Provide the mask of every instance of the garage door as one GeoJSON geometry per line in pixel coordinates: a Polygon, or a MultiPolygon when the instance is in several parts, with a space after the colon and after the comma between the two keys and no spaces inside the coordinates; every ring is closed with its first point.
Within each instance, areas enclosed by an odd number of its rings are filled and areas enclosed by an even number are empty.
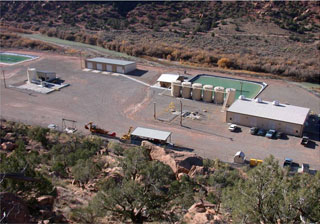
{"type": "Polygon", "coordinates": [[[107,70],[108,72],[112,72],[112,65],[107,65],[107,70]]]}
{"type": "Polygon", "coordinates": [[[93,67],[93,63],[91,62],[87,62],[87,67],[88,69],[92,69],[93,67]]]}
{"type": "Polygon", "coordinates": [[[124,73],[124,71],[122,67],[123,66],[117,66],[117,73],[124,73]]]}
{"type": "Polygon", "coordinates": [[[102,70],[102,64],[98,63],[97,64],[97,70],[103,71],[102,70]]]}

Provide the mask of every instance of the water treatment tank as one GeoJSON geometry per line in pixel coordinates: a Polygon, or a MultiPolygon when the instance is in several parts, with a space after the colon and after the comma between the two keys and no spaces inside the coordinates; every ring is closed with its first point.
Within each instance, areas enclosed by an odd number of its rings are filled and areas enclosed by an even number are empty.
{"type": "Polygon", "coordinates": [[[199,101],[201,100],[202,90],[202,84],[200,83],[196,83],[192,84],[192,98],[193,100],[197,100],[199,101]]]}
{"type": "Polygon", "coordinates": [[[203,101],[208,102],[212,102],[213,94],[213,86],[211,85],[204,85],[203,88],[203,101]]]}
{"type": "Polygon", "coordinates": [[[224,87],[218,86],[214,88],[214,102],[217,104],[223,104],[224,100],[224,87]]]}
{"type": "Polygon", "coordinates": [[[192,88],[191,82],[182,82],[182,97],[187,99],[191,98],[191,86],[192,88]]]}
{"type": "Polygon", "coordinates": [[[171,96],[176,97],[180,97],[181,93],[180,94],[181,90],[181,81],[178,80],[171,83],[171,96]]]}
{"type": "Polygon", "coordinates": [[[28,68],[27,73],[28,82],[31,83],[36,80],[37,74],[37,72],[35,68],[28,68]]]}
{"type": "Polygon", "coordinates": [[[227,88],[226,91],[227,95],[229,92],[229,97],[228,97],[226,105],[227,107],[231,106],[231,105],[235,100],[236,93],[236,89],[232,88],[227,88]]]}

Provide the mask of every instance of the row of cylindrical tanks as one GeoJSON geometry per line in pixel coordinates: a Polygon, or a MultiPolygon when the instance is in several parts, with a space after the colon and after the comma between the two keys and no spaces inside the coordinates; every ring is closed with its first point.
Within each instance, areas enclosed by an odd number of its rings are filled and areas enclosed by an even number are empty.
{"type": "Polygon", "coordinates": [[[190,82],[184,82],[180,83],[182,82],[178,80],[171,83],[171,96],[177,97],[181,97],[186,99],[190,99],[191,98],[198,101],[202,100],[205,102],[209,102],[207,103],[213,102],[217,104],[223,104],[224,102],[224,96],[225,92],[230,94],[229,95],[228,99],[227,106],[231,105],[234,101],[235,100],[236,90],[232,88],[228,88],[227,87],[226,92],[224,87],[218,86],[214,87],[213,85],[203,85],[199,83],[195,83],[193,84],[190,82]]]}

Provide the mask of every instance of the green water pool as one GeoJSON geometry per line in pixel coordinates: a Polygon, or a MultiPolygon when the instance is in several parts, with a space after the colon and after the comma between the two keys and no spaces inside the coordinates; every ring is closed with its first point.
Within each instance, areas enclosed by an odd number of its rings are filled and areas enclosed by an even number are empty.
{"type": "Polygon", "coordinates": [[[1,63],[12,64],[20,62],[27,60],[33,59],[34,57],[22,55],[13,54],[5,53],[0,53],[0,61],[1,63]]]}
{"type": "Polygon", "coordinates": [[[240,95],[244,95],[247,98],[255,98],[266,85],[267,84],[263,83],[249,81],[237,79],[226,78],[217,76],[207,75],[198,75],[189,81],[193,83],[200,83],[204,85],[213,85],[214,87],[219,86],[221,86],[225,88],[232,88],[236,89],[236,97],[237,99],[240,95]]]}

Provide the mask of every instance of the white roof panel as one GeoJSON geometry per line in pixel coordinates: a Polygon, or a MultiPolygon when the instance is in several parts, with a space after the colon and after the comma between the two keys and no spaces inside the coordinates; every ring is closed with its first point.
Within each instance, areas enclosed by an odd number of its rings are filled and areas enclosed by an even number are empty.
{"type": "Polygon", "coordinates": [[[170,83],[176,81],[179,77],[179,75],[177,74],[162,74],[158,79],[157,81],[160,82],[168,82],[170,83]]]}
{"type": "Polygon", "coordinates": [[[130,134],[132,135],[141,137],[145,138],[156,139],[166,141],[171,134],[171,132],[162,131],[153,129],[138,127],[130,134]]]}
{"type": "Polygon", "coordinates": [[[291,123],[303,125],[310,110],[309,108],[300,107],[291,105],[284,104],[280,104],[277,106],[273,105],[272,102],[267,101],[263,101],[259,103],[252,99],[246,99],[242,100],[238,99],[229,107],[227,111],[242,114],[259,117],[291,123]]]}
{"type": "Polygon", "coordinates": [[[127,65],[135,63],[136,62],[131,61],[127,61],[123,60],[112,59],[97,57],[98,58],[86,59],[86,60],[90,62],[97,62],[110,64],[123,65],[127,65]]]}

